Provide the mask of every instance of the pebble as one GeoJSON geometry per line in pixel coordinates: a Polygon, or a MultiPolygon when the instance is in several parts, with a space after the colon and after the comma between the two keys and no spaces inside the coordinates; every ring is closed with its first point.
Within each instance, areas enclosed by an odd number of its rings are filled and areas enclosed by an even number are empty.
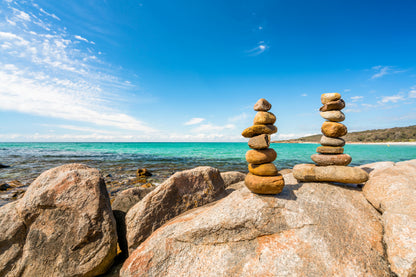
{"type": "Polygon", "coordinates": [[[336,146],[341,147],[345,145],[345,140],[341,138],[334,138],[328,137],[324,135],[323,134],[320,140],[320,144],[324,146],[336,146]]]}
{"type": "Polygon", "coordinates": [[[249,139],[248,144],[249,147],[253,149],[259,149],[257,150],[269,148],[268,147],[270,146],[270,135],[262,134],[261,135],[255,136],[249,139]]]}
{"type": "Polygon", "coordinates": [[[242,133],[242,136],[248,138],[249,138],[262,134],[273,134],[277,132],[277,127],[273,125],[263,125],[257,124],[259,125],[254,125],[245,129],[242,133]]]}
{"type": "Polygon", "coordinates": [[[338,93],[325,93],[321,95],[321,103],[324,104],[328,103],[329,102],[339,100],[341,97],[342,96],[338,93]]]}
{"type": "Polygon", "coordinates": [[[254,110],[257,111],[266,111],[266,112],[270,110],[272,106],[266,99],[262,98],[258,100],[254,106],[254,110]]]}
{"type": "Polygon", "coordinates": [[[325,146],[318,146],[316,150],[317,153],[326,154],[342,154],[344,152],[344,148],[343,147],[325,146]]]}
{"type": "Polygon", "coordinates": [[[246,156],[245,156],[248,163],[255,164],[260,164],[273,162],[276,158],[277,154],[274,149],[270,148],[262,150],[250,150],[246,152],[246,156]]]}
{"type": "Polygon", "coordinates": [[[276,176],[278,173],[278,171],[276,167],[273,163],[266,163],[264,164],[249,164],[248,166],[249,172],[255,175],[262,176],[276,176]]]}
{"type": "Polygon", "coordinates": [[[282,175],[272,176],[258,176],[251,173],[248,173],[245,179],[245,183],[249,190],[255,193],[262,194],[276,194],[280,193],[283,189],[284,185],[284,180],[282,175]]]}
{"type": "Polygon", "coordinates": [[[323,105],[319,110],[322,112],[333,110],[341,110],[345,107],[345,103],[343,99],[338,99],[340,100],[332,101],[331,101],[323,105]]]}
{"type": "Polygon", "coordinates": [[[317,165],[321,166],[336,165],[342,166],[346,166],[351,163],[352,159],[350,155],[346,154],[323,155],[320,154],[315,154],[311,155],[312,162],[313,160],[317,165]]]}
{"type": "Polygon", "coordinates": [[[329,122],[327,121],[322,124],[321,130],[324,135],[328,137],[336,138],[344,136],[347,134],[347,128],[344,124],[335,122],[329,122]]]}
{"type": "Polygon", "coordinates": [[[344,113],[338,110],[334,110],[330,111],[320,112],[321,117],[322,117],[327,120],[335,122],[341,122],[345,120],[345,116],[344,113]]]}

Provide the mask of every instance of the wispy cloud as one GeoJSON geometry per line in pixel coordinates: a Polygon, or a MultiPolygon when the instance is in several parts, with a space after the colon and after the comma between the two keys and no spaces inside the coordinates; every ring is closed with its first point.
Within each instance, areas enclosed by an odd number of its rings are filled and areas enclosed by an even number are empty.
{"type": "Polygon", "coordinates": [[[406,72],[406,70],[397,69],[397,67],[393,66],[384,66],[380,65],[372,67],[372,70],[376,73],[372,75],[371,79],[375,79],[380,78],[386,75],[391,74],[395,74],[399,73],[406,72]]]}
{"type": "Polygon", "coordinates": [[[228,129],[234,129],[236,125],[232,124],[228,124],[220,126],[219,125],[215,125],[208,123],[210,124],[203,124],[193,129],[192,132],[198,133],[215,132],[222,131],[228,129]]]}
{"type": "Polygon", "coordinates": [[[364,96],[354,96],[350,97],[350,98],[352,102],[356,102],[364,98],[362,97],[364,96]]]}
{"type": "Polygon", "coordinates": [[[188,121],[183,124],[185,125],[195,125],[200,123],[204,121],[206,119],[202,118],[193,118],[188,121]]]}
{"type": "Polygon", "coordinates": [[[304,93],[300,96],[304,97],[309,96],[305,93],[304,93]]]}
{"type": "Polygon", "coordinates": [[[409,92],[408,97],[411,98],[416,98],[416,86],[413,86],[409,92]]]}
{"type": "Polygon", "coordinates": [[[387,96],[382,96],[380,101],[378,102],[381,103],[390,103],[388,102],[396,103],[400,101],[406,100],[404,99],[406,98],[402,95],[398,94],[397,95],[387,96]]]}
{"type": "Polygon", "coordinates": [[[83,41],[87,43],[96,44],[92,41],[89,41],[89,40],[81,36],[77,35],[73,36],[78,40],[83,41]]]}
{"type": "Polygon", "coordinates": [[[248,55],[251,56],[257,56],[263,53],[270,48],[269,47],[264,41],[263,41],[261,41],[257,43],[257,46],[247,51],[248,55]]]}
{"type": "Polygon", "coordinates": [[[245,120],[248,116],[246,113],[241,113],[241,114],[234,116],[233,116],[229,118],[228,119],[229,122],[237,122],[245,120]]]}

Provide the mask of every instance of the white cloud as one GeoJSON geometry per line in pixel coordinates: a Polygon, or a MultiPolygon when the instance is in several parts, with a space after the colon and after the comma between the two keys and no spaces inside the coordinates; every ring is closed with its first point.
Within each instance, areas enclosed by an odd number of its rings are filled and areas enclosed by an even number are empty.
{"type": "Polygon", "coordinates": [[[390,66],[384,66],[378,65],[380,66],[375,66],[371,68],[377,72],[370,78],[373,79],[379,78],[381,77],[389,73],[389,72],[391,68],[390,66]]]}
{"type": "Polygon", "coordinates": [[[16,14],[17,12],[16,17],[22,20],[29,21],[30,21],[30,17],[29,14],[26,13],[22,11],[20,11],[16,9],[15,10],[16,14]]]}
{"type": "Polygon", "coordinates": [[[350,98],[352,102],[356,102],[361,99],[363,99],[363,96],[354,96],[350,97],[350,98]]]}
{"type": "Polygon", "coordinates": [[[73,36],[78,40],[93,44],[96,44],[92,41],[90,41],[83,37],[78,35],[73,36]]]}
{"type": "Polygon", "coordinates": [[[183,124],[185,125],[193,125],[198,124],[204,121],[206,119],[202,118],[193,118],[188,121],[183,124]]]}
{"type": "Polygon", "coordinates": [[[397,94],[399,95],[387,96],[382,96],[380,101],[378,102],[381,103],[390,103],[388,102],[397,103],[399,101],[405,100],[405,98],[401,95],[397,94]]]}
{"type": "Polygon", "coordinates": [[[221,126],[219,126],[211,124],[203,124],[193,129],[192,132],[198,133],[215,132],[221,131],[229,129],[234,129],[236,125],[232,124],[228,124],[221,126]]]}
{"type": "Polygon", "coordinates": [[[261,54],[265,52],[269,47],[264,41],[260,41],[257,46],[247,51],[248,55],[252,56],[256,56],[261,54]]]}
{"type": "Polygon", "coordinates": [[[409,92],[408,97],[411,98],[416,98],[416,86],[413,86],[409,92]]]}
{"type": "Polygon", "coordinates": [[[305,93],[304,93],[300,96],[305,97],[308,95],[305,93]]]}

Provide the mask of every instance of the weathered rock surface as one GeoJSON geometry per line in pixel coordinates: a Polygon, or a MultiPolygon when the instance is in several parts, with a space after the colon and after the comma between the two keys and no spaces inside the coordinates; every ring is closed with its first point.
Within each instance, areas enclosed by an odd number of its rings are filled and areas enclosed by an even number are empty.
{"type": "Polygon", "coordinates": [[[264,176],[274,176],[278,174],[278,171],[276,167],[273,163],[266,163],[264,164],[249,164],[248,166],[249,172],[255,175],[264,176]]]}
{"type": "Polygon", "coordinates": [[[390,161],[385,161],[383,162],[377,162],[363,165],[359,166],[361,168],[366,171],[369,175],[370,177],[379,170],[385,169],[386,168],[391,167],[395,165],[395,163],[390,161]]]}
{"type": "Polygon", "coordinates": [[[177,172],[154,190],[148,194],[138,203],[129,210],[126,216],[127,236],[128,248],[130,253],[135,250],[138,246],[158,228],[172,218],[190,209],[207,204],[217,199],[225,190],[224,182],[218,169],[210,167],[198,167],[193,169],[177,172]]]}
{"type": "Polygon", "coordinates": [[[156,187],[145,188],[139,187],[135,187],[123,191],[116,196],[111,206],[112,206],[113,213],[117,224],[117,231],[119,247],[125,256],[128,256],[128,247],[126,237],[126,228],[125,217],[129,209],[136,204],[156,187]]]}
{"type": "Polygon", "coordinates": [[[262,134],[261,135],[255,136],[249,139],[248,144],[250,148],[259,150],[268,148],[270,145],[270,135],[262,134]]]}
{"type": "Polygon", "coordinates": [[[345,103],[343,99],[338,99],[340,100],[332,101],[328,102],[322,106],[319,110],[322,112],[334,110],[341,110],[345,107],[345,103]]]}
{"type": "Polygon", "coordinates": [[[247,173],[245,180],[245,184],[250,191],[254,193],[261,194],[277,194],[281,192],[282,191],[285,184],[284,181],[283,176],[279,174],[275,176],[258,176],[251,173],[247,173]]]}
{"type": "Polygon", "coordinates": [[[322,135],[320,140],[320,144],[324,146],[337,146],[341,147],[345,145],[345,140],[341,138],[334,138],[328,137],[324,135],[322,135]]]}
{"type": "Polygon", "coordinates": [[[345,114],[340,111],[334,110],[332,111],[320,112],[321,117],[322,117],[327,120],[337,122],[341,122],[345,120],[345,114]]]}
{"type": "Polygon", "coordinates": [[[258,100],[254,106],[254,110],[257,111],[264,111],[266,112],[270,110],[272,106],[266,99],[262,98],[258,100]]]}
{"type": "Polygon", "coordinates": [[[335,122],[324,122],[322,125],[321,130],[324,135],[328,137],[337,138],[343,136],[345,136],[347,133],[347,128],[344,124],[335,122]]]}
{"type": "Polygon", "coordinates": [[[325,93],[321,95],[321,103],[324,104],[328,103],[329,102],[339,100],[341,97],[342,96],[338,93],[325,93]]]}
{"type": "Polygon", "coordinates": [[[97,170],[81,164],[69,164],[48,170],[40,175],[29,187],[23,198],[0,208],[0,276],[95,276],[103,273],[109,268],[116,254],[117,237],[115,221],[111,210],[109,198],[104,181],[97,170]]]}
{"type": "Polygon", "coordinates": [[[416,264],[416,165],[416,160],[412,160],[405,162],[398,162],[393,166],[385,163],[378,166],[375,164],[362,166],[367,168],[374,167],[379,167],[371,173],[371,178],[365,185],[363,189],[364,195],[371,204],[382,213],[385,231],[384,239],[387,247],[387,251],[392,271],[399,276],[409,276],[416,264]]]}
{"type": "Polygon", "coordinates": [[[343,147],[327,146],[318,146],[316,150],[317,153],[326,154],[342,154],[344,152],[344,148],[343,147]]]}
{"type": "Polygon", "coordinates": [[[180,276],[185,274],[191,276],[390,276],[388,265],[385,259],[382,241],[382,228],[378,214],[365,199],[361,193],[350,188],[336,185],[311,183],[298,184],[291,175],[285,176],[286,185],[281,194],[273,196],[263,196],[250,193],[246,188],[235,191],[227,197],[212,205],[195,209],[174,219],[160,228],[149,238],[135,250],[123,266],[120,276],[180,276]]]}
{"type": "Polygon", "coordinates": [[[344,183],[359,184],[363,183],[367,181],[369,177],[367,172],[358,167],[336,166],[317,166],[314,164],[297,164],[293,169],[293,174],[296,179],[303,182],[335,182],[344,183]]]}
{"type": "Polygon", "coordinates": [[[246,174],[236,171],[229,171],[227,172],[223,172],[220,174],[224,182],[224,184],[226,188],[236,183],[243,181],[245,178],[246,174]]]}
{"type": "Polygon", "coordinates": [[[242,136],[247,138],[251,138],[262,134],[269,134],[267,135],[273,134],[277,132],[277,127],[273,125],[262,125],[258,124],[260,125],[254,125],[247,128],[242,132],[242,136]]]}
{"type": "Polygon", "coordinates": [[[254,125],[259,124],[274,124],[276,120],[276,116],[273,113],[269,112],[265,112],[259,111],[255,116],[253,122],[254,125]]]}
{"type": "Polygon", "coordinates": [[[313,161],[317,164],[323,166],[333,165],[346,166],[351,163],[352,159],[350,155],[346,154],[325,155],[316,154],[312,154],[311,157],[312,161],[313,161]]]}
{"type": "Polygon", "coordinates": [[[246,156],[245,156],[248,163],[256,164],[260,164],[273,162],[276,158],[277,154],[274,149],[270,148],[262,150],[250,150],[246,152],[246,156]]]}

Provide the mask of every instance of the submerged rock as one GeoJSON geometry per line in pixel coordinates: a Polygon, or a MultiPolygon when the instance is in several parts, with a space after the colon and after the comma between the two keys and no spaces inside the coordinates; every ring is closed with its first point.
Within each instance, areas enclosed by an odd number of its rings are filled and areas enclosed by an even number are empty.
{"type": "Polygon", "coordinates": [[[174,219],[160,228],[135,250],[122,267],[120,276],[184,276],[225,276],[390,276],[388,264],[384,257],[382,238],[383,229],[378,214],[365,199],[361,193],[346,187],[313,183],[298,184],[290,174],[286,178],[286,185],[280,195],[266,196],[254,194],[245,188],[235,191],[215,204],[195,209],[174,219]]]}
{"type": "Polygon", "coordinates": [[[110,203],[104,181],[97,170],[81,164],[68,164],[44,172],[29,186],[23,198],[0,208],[0,276],[94,276],[104,273],[111,265],[116,254],[117,237],[115,221],[111,210],[110,203]]]}

